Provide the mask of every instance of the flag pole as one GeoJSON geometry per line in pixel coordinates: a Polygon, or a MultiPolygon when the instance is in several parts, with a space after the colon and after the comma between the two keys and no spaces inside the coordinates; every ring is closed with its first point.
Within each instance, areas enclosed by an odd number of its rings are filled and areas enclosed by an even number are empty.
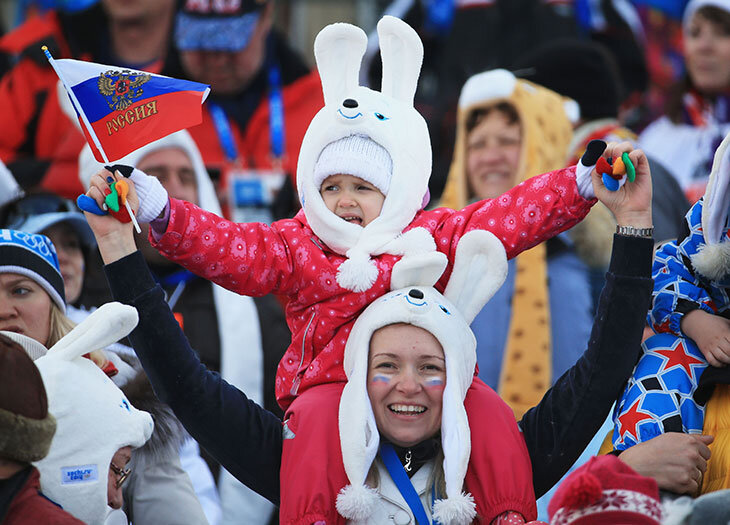
{"type": "Polygon", "coordinates": [[[92,139],[96,147],[100,153],[105,163],[109,163],[109,160],[98,139],[90,123],[73,91],[67,83],[47,47],[45,45],[41,47],[47,59],[61,81],[72,102],[74,105],[76,110],[81,117],[89,135],[92,139]]]}

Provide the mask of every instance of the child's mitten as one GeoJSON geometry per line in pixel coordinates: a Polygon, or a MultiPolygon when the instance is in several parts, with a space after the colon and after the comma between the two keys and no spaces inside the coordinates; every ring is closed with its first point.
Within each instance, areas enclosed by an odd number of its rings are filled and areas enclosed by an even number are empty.
{"type": "Polygon", "coordinates": [[[593,140],[588,143],[585,151],[576,167],[576,181],[580,195],[587,199],[595,198],[595,194],[592,186],[591,173],[597,162],[603,158],[601,157],[607,146],[606,142],[599,140],[593,140]]]}
{"type": "Polygon", "coordinates": [[[150,176],[139,170],[130,166],[117,164],[104,167],[112,173],[118,172],[129,179],[134,183],[139,201],[139,208],[136,214],[137,220],[141,223],[148,223],[155,219],[161,213],[168,201],[168,194],[162,185],[156,177],[150,176]]]}

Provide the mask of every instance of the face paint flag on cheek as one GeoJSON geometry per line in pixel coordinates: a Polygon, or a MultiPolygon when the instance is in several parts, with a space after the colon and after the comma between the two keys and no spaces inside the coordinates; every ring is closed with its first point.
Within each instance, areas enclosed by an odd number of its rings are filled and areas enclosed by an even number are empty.
{"type": "Polygon", "coordinates": [[[442,387],[444,386],[444,382],[442,378],[438,377],[429,377],[424,380],[425,387],[442,387]]]}
{"type": "Polygon", "coordinates": [[[208,85],[125,68],[69,59],[54,60],[44,45],[44,53],[65,87],[79,120],[84,135],[97,161],[106,164],[120,159],[138,148],[172,133],[202,123],[202,105],[211,90],[208,85]]]}
{"type": "Polygon", "coordinates": [[[378,374],[373,376],[372,381],[374,383],[380,382],[385,383],[390,383],[390,378],[386,376],[381,374],[378,374]]]}

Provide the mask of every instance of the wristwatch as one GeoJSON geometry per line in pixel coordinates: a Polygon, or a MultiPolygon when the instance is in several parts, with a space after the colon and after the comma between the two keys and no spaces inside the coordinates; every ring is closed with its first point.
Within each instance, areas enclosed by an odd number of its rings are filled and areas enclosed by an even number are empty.
{"type": "Polygon", "coordinates": [[[648,238],[652,238],[654,229],[653,227],[643,228],[638,228],[631,226],[625,226],[617,225],[616,233],[620,235],[637,237],[648,238]]]}

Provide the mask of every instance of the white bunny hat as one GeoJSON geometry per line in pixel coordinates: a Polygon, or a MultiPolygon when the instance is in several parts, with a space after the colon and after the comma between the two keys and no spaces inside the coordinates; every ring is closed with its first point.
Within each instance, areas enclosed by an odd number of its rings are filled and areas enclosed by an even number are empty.
{"type": "Polygon", "coordinates": [[[469,324],[503,282],[507,273],[507,262],[504,247],[494,235],[486,231],[476,230],[465,234],[458,243],[453,271],[443,295],[433,288],[446,266],[446,257],[438,252],[428,254],[419,261],[414,258],[393,272],[392,287],[396,289],[373,302],[356,320],[345,347],[344,366],[348,379],[342,394],[339,411],[339,427],[343,462],[350,484],[342,489],[337,499],[338,513],[357,522],[366,520],[379,499],[376,491],[366,486],[365,480],[379,448],[379,435],[367,390],[368,358],[371,336],[379,328],[396,323],[406,323],[425,329],[436,337],[444,351],[447,378],[443,396],[441,436],[444,459],[443,466],[447,497],[434,503],[433,518],[443,525],[467,525],[475,518],[475,505],[471,495],[462,491],[471,451],[470,430],[463,402],[467,391],[472,382],[476,363],[476,341],[469,324]]]}
{"type": "Polygon", "coordinates": [[[339,23],[326,26],[317,36],[314,47],[316,62],[322,82],[325,104],[312,121],[303,139],[297,170],[297,182],[299,197],[307,219],[312,229],[332,250],[348,257],[338,270],[337,281],[343,287],[357,292],[369,289],[377,278],[378,270],[371,256],[386,253],[406,256],[436,250],[432,235],[422,228],[416,228],[400,235],[421,208],[428,189],[432,158],[429,134],[425,120],[412,106],[423,57],[423,46],[416,32],[404,22],[391,16],[384,16],[377,25],[383,65],[382,92],[377,92],[359,85],[358,79],[362,58],[367,46],[367,35],[357,26],[339,23]],[[388,191],[380,215],[365,227],[344,221],[327,208],[322,198],[314,171],[321,152],[331,143],[353,135],[367,136],[387,151],[392,159],[393,168],[388,191]]]}
{"type": "Polygon", "coordinates": [[[728,134],[717,149],[714,156],[713,165],[703,199],[701,222],[705,243],[696,253],[691,256],[691,262],[697,272],[712,280],[720,280],[730,272],[730,241],[723,234],[725,224],[727,219],[730,200],[730,134],[728,134]]]}
{"type": "Polygon", "coordinates": [[[150,438],[154,424],[150,415],[133,407],[119,388],[90,360],[81,356],[90,351],[108,346],[129,334],[138,322],[137,312],[133,307],[116,303],[108,303],[96,310],[35,362],[42,376],[47,392],[49,411],[57,419],[57,429],[48,454],[44,459],[35,463],[41,474],[41,486],[44,493],[77,518],[90,525],[103,524],[107,511],[107,487],[109,464],[117,450],[125,446],[140,447],[150,438]]]}

